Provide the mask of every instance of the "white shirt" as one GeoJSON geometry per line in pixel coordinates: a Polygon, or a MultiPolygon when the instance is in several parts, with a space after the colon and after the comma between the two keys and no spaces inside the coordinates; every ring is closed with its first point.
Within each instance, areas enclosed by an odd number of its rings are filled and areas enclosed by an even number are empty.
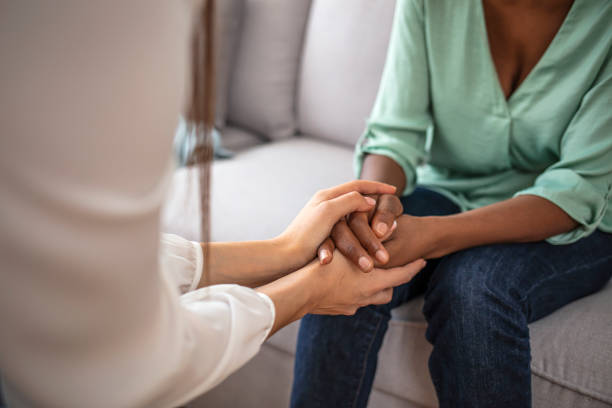
{"type": "Polygon", "coordinates": [[[187,292],[198,284],[201,265],[201,247],[178,237],[160,234],[160,210],[172,171],[171,137],[184,103],[192,3],[162,0],[98,1],[65,0],[53,1],[2,1],[0,17],[0,346],[0,369],[9,406],[80,407],[168,407],[181,405],[219,383],[256,353],[274,322],[274,307],[269,298],[245,287],[222,285],[187,292]]]}

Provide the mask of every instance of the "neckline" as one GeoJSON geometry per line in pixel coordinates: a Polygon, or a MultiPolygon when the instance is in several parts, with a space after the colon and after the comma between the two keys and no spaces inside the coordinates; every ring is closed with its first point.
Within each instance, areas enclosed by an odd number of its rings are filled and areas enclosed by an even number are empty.
{"type": "Polygon", "coordinates": [[[569,10],[562,23],[544,52],[517,88],[507,98],[502,87],[499,77],[492,55],[486,22],[483,0],[478,0],[480,17],[479,17],[482,36],[488,59],[487,63],[490,72],[493,76],[495,84],[496,92],[503,102],[508,112],[513,100],[515,100],[517,94],[521,94],[530,82],[534,80],[531,78],[537,75],[545,61],[550,58],[558,46],[557,45],[566,30],[570,20],[572,19],[578,4],[580,0],[574,0],[569,10]]]}

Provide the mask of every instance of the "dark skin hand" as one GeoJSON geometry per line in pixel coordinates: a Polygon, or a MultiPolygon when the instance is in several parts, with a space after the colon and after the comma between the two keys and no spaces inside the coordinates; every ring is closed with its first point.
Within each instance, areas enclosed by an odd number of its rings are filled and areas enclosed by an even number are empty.
{"type": "MultiPolygon", "coordinates": [[[[543,198],[531,195],[524,195],[460,214],[436,217],[416,217],[408,215],[398,216],[396,230],[388,237],[381,238],[389,255],[388,262],[375,261],[376,266],[389,267],[402,264],[418,258],[428,259],[440,257],[463,249],[486,244],[520,242],[534,242],[575,229],[579,224],[558,206],[543,198]]],[[[364,178],[373,173],[377,173],[381,161],[393,162],[396,167],[387,162],[386,170],[393,169],[390,173],[379,176],[385,183],[404,175],[402,169],[394,163],[392,159],[383,156],[369,155],[365,159],[362,175],[364,178]]],[[[358,232],[339,228],[337,223],[333,230],[339,229],[338,233],[332,235],[339,250],[344,253],[348,245],[353,256],[347,255],[348,259],[354,260],[355,249],[351,247],[358,232]]]]}
{"type": "Polygon", "coordinates": [[[418,258],[428,259],[437,258],[465,249],[486,244],[532,242],[540,241],[552,236],[573,230],[579,225],[560,208],[546,199],[532,195],[524,195],[460,214],[445,216],[418,217],[403,215],[398,220],[398,228],[385,244],[390,256],[389,262],[385,264],[385,268],[403,264],[418,258]]]}
{"type": "MultiPolygon", "coordinates": [[[[319,249],[318,254],[322,263],[330,262],[334,246],[366,272],[376,265],[398,265],[417,258],[435,258],[466,248],[490,243],[539,241],[554,235],[575,229],[579,224],[552,202],[536,196],[521,196],[461,214],[443,217],[421,217],[401,216],[399,199],[391,194],[377,197],[377,207],[368,214],[353,214],[345,221],[339,222],[332,231],[331,238],[326,240],[319,249]],[[389,239],[394,217],[398,217],[397,228],[389,239]],[[386,226],[378,230],[380,222],[386,226]],[[370,228],[365,227],[367,220],[370,228]]],[[[484,0],[483,5],[490,51],[498,76],[500,86],[506,98],[510,97],[533,69],[557,33],[572,5],[574,0],[484,0]]],[[[397,187],[396,195],[402,193],[407,182],[402,168],[390,158],[377,155],[367,155],[364,162],[361,178],[385,182],[397,187]]]]}
{"type": "MultiPolygon", "coordinates": [[[[376,207],[367,213],[353,213],[345,220],[339,221],[333,229],[330,237],[320,247],[318,251],[319,258],[322,264],[329,263],[331,259],[331,255],[336,247],[349,259],[357,265],[365,272],[371,271],[375,264],[384,265],[389,260],[389,254],[383,243],[395,231],[397,218],[403,213],[403,208],[397,195],[385,194],[371,197],[377,200],[376,207]]],[[[402,168],[386,156],[368,155],[363,167],[362,178],[371,180],[382,179],[388,179],[387,183],[397,187],[396,194],[401,194],[405,185],[405,179],[402,168]]]]}

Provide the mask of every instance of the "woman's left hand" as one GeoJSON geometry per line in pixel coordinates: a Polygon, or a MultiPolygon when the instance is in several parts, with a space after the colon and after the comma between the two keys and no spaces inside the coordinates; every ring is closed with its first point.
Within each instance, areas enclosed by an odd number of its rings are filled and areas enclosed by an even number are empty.
{"type": "Polygon", "coordinates": [[[389,254],[389,261],[383,266],[386,268],[400,266],[419,258],[426,259],[438,258],[448,253],[445,238],[445,230],[444,223],[449,217],[420,217],[408,215],[402,215],[397,220],[397,227],[391,235],[384,243],[385,247],[389,254]]]}
{"type": "Polygon", "coordinates": [[[302,266],[315,257],[319,246],[330,234],[333,227],[341,219],[352,212],[368,212],[377,204],[375,200],[363,195],[368,194],[394,194],[396,187],[387,184],[366,180],[355,180],[344,184],[317,192],[300,212],[289,226],[277,239],[289,248],[295,262],[295,266],[302,266]]]}

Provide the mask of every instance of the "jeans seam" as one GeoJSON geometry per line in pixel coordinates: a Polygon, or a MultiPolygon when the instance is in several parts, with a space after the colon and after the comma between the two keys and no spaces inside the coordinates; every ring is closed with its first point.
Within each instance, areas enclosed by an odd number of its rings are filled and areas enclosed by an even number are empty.
{"type": "Polygon", "coordinates": [[[380,325],[383,319],[382,316],[377,316],[378,320],[377,324],[372,337],[367,347],[362,366],[363,367],[359,382],[354,398],[352,406],[354,408],[357,406],[358,399],[363,383],[366,373],[368,356],[369,356],[371,349],[376,338],[376,335],[380,327],[380,325]]]}

